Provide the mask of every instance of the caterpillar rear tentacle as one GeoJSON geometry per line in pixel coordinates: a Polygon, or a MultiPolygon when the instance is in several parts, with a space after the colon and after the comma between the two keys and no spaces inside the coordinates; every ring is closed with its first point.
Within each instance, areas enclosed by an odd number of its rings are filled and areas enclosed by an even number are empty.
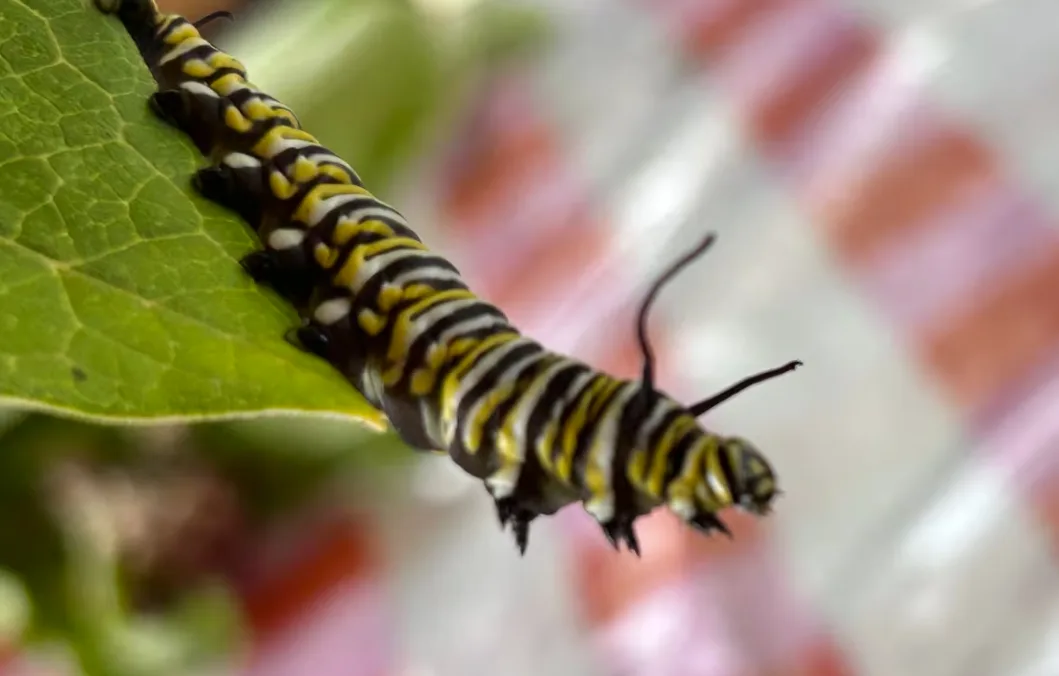
{"type": "Polygon", "coordinates": [[[201,29],[206,25],[218,19],[225,19],[229,21],[234,21],[234,16],[230,11],[224,10],[217,10],[193,22],[192,25],[197,29],[201,29]]]}
{"type": "Polygon", "coordinates": [[[188,135],[213,164],[197,173],[192,184],[206,197],[233,210],[251,225],[264,247],[241,260],[252,278],[273,287],[302,313],[305,323],[289,332],[286,339],[333,365],[368,401],[386,414],[397,433],[411,448],[448,454],[463,471],[484,482],[502,527],[510,526],[519,552],[526,551],[531,523],[577,501],[594,517],[611,546],[641,553],[634,527],[636,519],[662,505],[698,531],[732,534],[717,513],[732,506],[760,516],[768,514],[779,491],[771,464],[750,442],[708,431],[696,418],[746,389],[794,370],[800,361],[756,374],[688,407],[676,401],[656,386],[653,354],[646,330],[650,308],[666,284],[713,245],[712,233],[653,281],[639,308],[636,329],[644,366],[639,381],[618,379],[549,349],[518,331],[501,310],[472,293],[453,264],[430,251],[400,213],[369,193],[351,167],[302,129],[291,110],[249,83],[241,63],[203,40],[194,25],[181,17],[160,14],[151,0],[96,0],[98,7],[120,16],[160,86],[151,104],[159,116],[188,135]]]}

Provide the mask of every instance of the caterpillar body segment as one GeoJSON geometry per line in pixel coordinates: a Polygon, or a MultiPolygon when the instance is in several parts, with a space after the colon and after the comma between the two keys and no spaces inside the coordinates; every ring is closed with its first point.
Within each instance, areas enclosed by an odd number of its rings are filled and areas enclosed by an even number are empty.
{"type": "MultiPolygon", "coordinates": [[[[323,269],[313,261],[317,234],[327,232],[327,226],[310,232],[304,223],[295,219],[295,213],[312,195],[315,200],[321,192],[314,189],[324,185],[349,185],[352,196],[365,194],[354,171],[319,145],[285,150],[266,162],[245,153],[229,153],[217,164],[197,171],[192,183],[200,194],[235,211],[253,228],[264,248],[245,256],[241,264],[256,281],[271,287],[301,311],[305,310],[314,287],[323,279],[323,269]]],[[[391,207],[384,212],[373,204],[373,214],[397,225],[405,219],[391,207]]]]}

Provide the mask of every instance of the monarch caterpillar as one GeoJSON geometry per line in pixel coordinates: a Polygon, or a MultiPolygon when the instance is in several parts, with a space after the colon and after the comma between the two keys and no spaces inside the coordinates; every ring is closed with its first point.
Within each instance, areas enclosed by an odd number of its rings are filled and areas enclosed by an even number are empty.
{"type": "Polygon", "coordinates": [[[531,521],[580,501],[614,547],[640,553],[632,522],[663,505],[696,530],[731,534],[717,513],[730,505],[761,516],[769,512],[778,491],[776,476],[766,457],[744,438],[722,436],[699,425],[697,418],[747,388],[796,369],[799,361],[758,373],[692,405],[682,405],[654,385],[654,355],[646,331],[651,306],[667,283],[714,244],[713,233],[655,278],[638,309],[636,329],[644,366],[639,380],[619,379],[551,350],[516,329],[500,309],[474,295],[451,263],[429,250],[396,210],[373,197],[347,165],[298,127],[294,113],[247,83],[245,70],[206,42],[185,18],[160,15],[151,0],[96,0],[98,6],[121,17],[163,90],[151,98],[154,111],[195,139],[215,163],[196,174],[195,185],[208,197],[234,209],[254,225],[264,245],[257,273],[298,305],[306,320],[292,335],[303,348],[331,362],[371,404],[384,411],[398,435],[413,449],[447,453],[464,471],[481,480],[492,497],[502,527],[511,526],[520,553],[525,553],[531,521]],[[216,83],[229,77],[240,85],[224,92],[216,83]],[[211,72],[198,62],[217,65],[211,72]]]}

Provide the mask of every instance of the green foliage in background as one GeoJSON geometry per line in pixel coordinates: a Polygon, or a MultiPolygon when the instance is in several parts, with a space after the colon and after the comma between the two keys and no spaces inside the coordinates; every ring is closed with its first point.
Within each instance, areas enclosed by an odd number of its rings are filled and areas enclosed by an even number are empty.
{"type": "Polygon", "coordinates": [[[62,488],[61,476],[75,462],[113,463],[134,448],[121,427],[97,426],[32,414],[10,423],[0,434],[0,582],[0,604],[3,608],[0,639],[6,646],[17,640],[31,646],[56,646],[72,653],[84,673],[90,676],[164,676],[210,665],[240,644],[243,632],[236,599],[223,585],[202,585],[187,590],[164,615],[132,613],[127,582],[120,567],[118,533],[106,513],[115,507],[102,494],[62,488]]]}
{"type": "Polygon", "coordinates": [[[233,26],[231,36],[222,36],[218,44],[237,55],[247,66],[254,82],[297,110],[303,125],[341,156],[351,161],[373,191],[382,193],[403,167],[429,142],[445,133],[447,124],[483,77],[540,48],[549,35],[549,26],[540,12],[501,0],[316,0],[311,3],[291,1],[282,3],[253,22],[233,26]],[[451,4],[459,5],[459,10],[444,8],[451,4]]]}
{"type": "Polygon", "coordinates": [[[193,195],[188,179],[202,161],[187,140],[152,117],[145,104],[154,84],[119,22],[95,12],[81,0],[0,0],[0,277],[0,398],[16,405],[94,417],[131,419],[229,416],[267,410],[326,411],[378,419],[342,378],[320,361],[287,344],[281,336],[297,320],[291,310],[251,283],[236,261],[255,246],[248,229],[231,214],[193,195]]]}
{"type": "MultiPolygon", "coordinates": [[[[393,435],[374,434],[346,420],[317,420],[315,428],[281,419],[200,424],[176,432],[176,447],[163,448],[140,428],[93,424],[39,414],[7,415],[0,423],[0,648],[19,641],[34,651],[48,644],[67,648],[87,676],[161,676],[198,672],[215,661],[233,654],[245,641],[240,601],[215,572],[189,580],[165,605],[144,609],[139,599],[157,595],[157,581],[139,578],[127,565],[127,550],[160,545],[150,539],[140,544],[128,538],[144,531],[122,525],[147,519],[147,533],[165,530],[164,523],[152,525],[151,515],[186,512],[190,504],[168,500],[156,487],[188,479],[188,472],[166,470],[172,461],[207,461],[206,467],[238,501],[243,526],[232,537],[266,531],[269,523],[312,499],[321,486],[346,473],[408,463],[412,457],[393,435]],[[137,486],[141,497],[155,504],[146,511],[129,499],[128,489],[112,492],[114,486],[137,486]],[[67,479],[75,467],[95,474],[83,474],[80,483],[67,479]]],[[[176,533],[175,544],[181,550],[198,545],[176,533]]],[[[208,511],[197,517],[216,524],[224,515],[208,511]]],[[[158,558],[164,573],[168,556],[158,558]]]]}

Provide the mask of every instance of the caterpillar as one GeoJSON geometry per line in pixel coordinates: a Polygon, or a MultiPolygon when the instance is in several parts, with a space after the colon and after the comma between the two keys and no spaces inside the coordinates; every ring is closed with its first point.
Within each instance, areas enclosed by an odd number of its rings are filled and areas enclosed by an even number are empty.
{"type": "Polygon", "coordinates": [[[161,118],[188,134],[213,163],[196,173],[192,183],[206,196],[236,211],[254,227],[264,245],[248,272],[295,303],[305,319],[291,334],[291,341],[332,364],[371,404],[385,413],[397,434],[413,449],[447,454],[462,470],[482,481],[491,496],[502,528],[510,527],[520,554],[526,552],[531,522],[577,501],[593,516],[613,548],[641,552],[632,524],[641,516],[664,506],[697,531],[731,533],[717,513],[732,506],[757,515],[768,514],[779,491],[776,474],[766,457],[745,438],[710,432],[697,418],[748,388],[797,369],[800,360],[757,373],[691,405],[683,405],[656,387],[654,357],[646,331],[651,307],[667,283],[714,244],[712,232],[654,279],[638,308],[635,328],[643,362],[639,380],[619,379],[545,347],[513,326],[501,310],[473,293],[452,263],[431,251],[395,209],[372,196],[349,166],[301,128],[290,110],[248,83],[243,66],[205,41],[185,18],[159,13],[152,0],[96,0],[97,7],[120,17],[161,87],[149,104],[161,118]]]}

